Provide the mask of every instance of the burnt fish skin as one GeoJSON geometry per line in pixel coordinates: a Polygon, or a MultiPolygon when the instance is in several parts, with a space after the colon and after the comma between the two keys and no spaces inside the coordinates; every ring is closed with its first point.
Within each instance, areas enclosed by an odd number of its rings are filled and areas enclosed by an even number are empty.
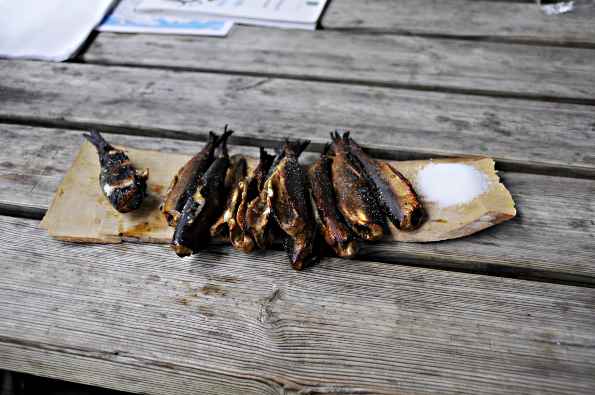
{"type": "Polygon", "coordinates": [[[220,137],[213,132],[209,132],[209,139],[206,145],[178,170],[171,183],[166,194],[166,197],[161,206],[161,210],[170,226],[175,227],[187,199],[195,191],[188,186],[197,185],[199,179],[202,177],[214,160],[215,150],[225,136],[220,137]]]}
{"type": "Polygon", "coordinates": [[[359,163],[350,155],[348,147],[336,131],[331,137],[333,141],[331,148],[332,153],[334,154],[331,167],[331,177],[336,197],[337,207],[351,229],[359,238],[368,241],[373,241],[382,238],[386,225],[385,217],[373,192],[373,188],[365,177],[359,163]]]}
{"type": "Polygon", "coordinates": [[[275,222],[285,235],[283,243],[293,269],[300,270],[309,265],[318,259],[315,251],[316,225],[311,203],[308,187],[309,182],[306,170],[298,163],[298,158],[309,143],[309,141],[298,141],[292,142],[286,140],[282,152],[277,156],[282,158],[277,164],[267,183],[270,183],[269,192],[272,211],[274,216],[275,222]]]}
{"type": "Polygon", "coordinates": [[[332,158],[325,153],[328,151],[329,145],[327,147],[318,160],[310,167],[308,172],[310,180],[311,192],[314,205],[315,214],[320,226],[320,230],[327,245],[331,247],[337,256],[347,258],[354,257],[358,250],[358,244],[354,235],[345,222],[343,217],[337,208],[335,194],[330,175],[332,163],[332,158]]]}
{"type": "Polygon", "coordinates": [[[86,139],[95,146],[99,156],[100,166],[100,170],[99,181],[102,192],[114,208],[121,213],[126,213],[138,209],[147,194],[147,188],[146,184],[149,174],[147,169],[140,171],[136,170],[130,162],[129,157],[121,150],[115,148],[111,145],[101,136],[99,132],[93,130],[88,134],[82,134],[86,139]]]}
{"type": "Polygon", "coordinates": [[[272,178],[280,157],[285,154],[281,152],[274,157],[269,155],[265,150],[261,150],[261,155],[259,163],[262,167],[255,169],[254,175],[247,190],[248,196],[243,202],[247,202],[245,212],[241,206],[237,216],[239,224],[245,232],[250,234],[257,247],[261,249],[267,249],[272,244],[274,236],[271,231],[274,227],[272,215],[272,199],[273,195],[272,178]],[[252,199],[249,198],[252,193],[259,193],[252,199]]]}
{"type": "Polygon", "coordinates": [[[377,199],[383,209],[384,213],[397,228],[406,231],[410,231],[419,227],[423,222],[426,216],[425,211],[410,182],[399,172],[387,163],[383,161],[378,161],[369,157],[363,150],[353,139],[349,137],[349,132],[343,133],[343,139],[348,147],[351,154],[360,164],[370,184],[374,186],[374,191],[377,199]]]}
{"type": "MultiPolygon", "coordinates": [[[[237,232],[231,235],[231,241],[234,248],[246,252],[251,252],[255,250],[257,246],[255,238],[250,227],[249,217],[255,224],[264,209],[261,210],[262,205],[260,195],[266,181],[268,172],[274,160],[274,156],[269,154],[263,147],[260,147],[259,161],[253,172],[244,180],[239,183],[241,192],[240,201],[236,215],[237,232]]],[[[267,244],[261,239],[259,244],[267,244]]],[[[256,223],[256,227],[261,226],[256,223]]]]}
{"type": "Polygon", "coordinates": [[[211,228],[211,237],[229,237],[231,240],[231,233],[237,229],[236,214],[238,207],[240,203],[242,182],[246,176],[248,168],[246,158],[241,155],[235,155],[230,158],[230,166],[227,172],[224,189],[227,197],[227,201],[223,212],[215,223],[211,228]]]}
{"type": "Polygon", "coordinates": [[[171,245],[178,256],[183,257],[197,252],[204,247],[210,238],[210,229],[223,210],[225,202],[225,181],[230,162],[227,150],[226,140],[234,131],[225,131],[217,153],[217,157],[205,173],[199,177],[196,188],[189,184],[193,191],[185,202],[177,223],[172,240],[171,245]]]}

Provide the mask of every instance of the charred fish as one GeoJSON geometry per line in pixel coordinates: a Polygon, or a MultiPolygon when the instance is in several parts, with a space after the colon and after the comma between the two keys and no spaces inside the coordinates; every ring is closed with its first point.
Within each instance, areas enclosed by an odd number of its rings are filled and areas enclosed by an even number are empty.
{"type": "Polygon", "coordinates": [[[363,150],[353,139],[349,137],[349,132],[343,133],[343,139],[348,148],[351,155],[359,162],[364,174],[373,188],[375,195],[385,214],[394,225],[399,229],[408,231],[416,229],[422,224],[425,217],[425,211],[410,182],[398,171],[385,161],[380,161],[370,158],[363,150]]]}
{"type": "Polygon", "coordinates": [[[227,129],[221,137],[212,132],[209,132],[209,139],[206,145],[185,164],[179,170],[172,180],[166,194],[166,197],[161,206],[161,210],[170,226],[175,227],[188,197],[194,193],[199,180],[213,163],[215,150],[222,141],[227,138],[227,129]]]}
{"type": "Polygon", "coordinates": [[[149,174],[147,168],[143,171],[139,171],[134,168],[125,152],[115,148],[111,145],[101,136],[99,132],[93,130],[88,134],[82,134],[86,139],[95,146],[99,156],[100,168],[99,181],[102,192],[114,208],[121,213],[125,213],[138,209],[146,195],[146,184],[149,174]]]}
{"type": "Polygon", "coordinates": [[[310,142],[309,140],[291,142],[287,139],[281,151],[277,156],[276,165],[267,181],[268,186],[267,191],[269,206],[274,216],[275,222],[284,234],[283,243],[293,269],[300,270],[314,262],[318,257],[315,253],[314,246],[316,235],[316,226],[308,188],[308,177],[306,171],[298,162],[298,158],[310,142]]]}
{"type": "Polygon", "coordinates": [[[188,196],[181,210],[175,229],[171,244],[177,255],[181,257],[190,255],[199,251],[210,238],[210,229],[223,209],[225,197],[225,180],[230,161],[227,150],[226,140],[234,131],[226,130],[222,137],[217,150],[217,156],[206,172],[198,177],[196,184],[188,184],[188,190],[184,191],[183,196],[188,196]]]}
{"type": "Polygon", "coordinates": [[[320,230],[325,241],[339,257],[351,258],[357,253],[358,245],[354,235],[346,224],[345,220],[337,208],[335,194],[330,175],[332,164],[332,158],[326,154],[329,148],[328,144],[325,150],[320,157],[309,169],[309,174],[312,198],[314,203],[314,213],[320,225],[320,230]]]}
{"type": "Polygon", "coordinates": [[[373,192],[373,188],[365,177],[359,163],[350,155],[349,148],[336,131],[331,137],[333,141],[331,148],[332,153],[334,154],[331,167],[331,177],[336,196],[337,207],[351,229],[359,238],[369,241],[380,239],[383,235],[386,223],[384,216],[373,192]]]}

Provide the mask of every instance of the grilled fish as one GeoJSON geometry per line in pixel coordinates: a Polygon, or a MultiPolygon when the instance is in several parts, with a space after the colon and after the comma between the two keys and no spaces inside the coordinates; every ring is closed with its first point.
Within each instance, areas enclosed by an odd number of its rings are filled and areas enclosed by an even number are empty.
{"type": "MultiPolygon", "coordinates": [[[[285,142],[280,148],[276,149],[276,155],[272,158],[271,163],[266,172],[262,172],[259,184],[262,183],[259,195],[249,203],[246,212],[246,220],[247,226],[257,246],[262,249],[269,248],[273,241],[276,228],[272,210],[274,193],[273,182],[273,176],[278,169],[278,165],[286,155],[285,142]]],[[[302,150],[310,143],[307,140],[302,150]]]]}
{"type": "Polygon", "coordinates": [[[196,186],[199,180],[207,170],[214,160],[214,152],[217,147],[226,137],[227,130],[222,137],[218,137],[214,132],[209,132],[209,139],[206,145],[183,166],[179,170],[170,184],[164,201],[161,206],[161,210],[165,216],[167,221],[170,226],[175,227],[180,216],[185,203],[189,196],[194,193],[195,188],[188,188],[189,185],[196,186]]]}
{"type": "Polygon", "coordinates": [[[378,240],[383,236],[386,225],[385,218],[373,192],[373,188],[366,179],[358,162],[350,155],[349,148],[336,131],[331,137],[333,141],[331,148],[334,155],[331,167],[331,176],[336,195],[337,208],[355,234],[362,239],[367,241],[378,240]]]}
{"type": "Polygon", "coordinates": [[[375,195],[385,214],[389,219],[398,229],[405,230],[413,230],[420,226],[425,218],[425,211],[410,182],[399,172],[389,164],[383,161],[378,161],[370,158],[356,142],[349,137],[349,132],[344,132],[343,139],[348,146],[351,154],[359,163],[365,175],[369,182],[374,188],[375,195]]]}
{"type": "Polygon", "coordinates": [[[224,204],[225,194],[225,179],[230,162],[226,144],[227,138],[234,132],[226,130],[221,139],[220,145],[217,149],[217,157],[205,173],[199,177],[195,185],[189,184],[183,195],[188,195],[180,214],[172,239],[171,246],[179,257],[187,256],[200,250],[209,238],[210,234],[210,228],[220,214],[224,204]]]}
{"type": "Polygon", "coordinates": [[[283,243],[293,268],[300,270],[318,258],[315,253],[314,248],[316,233],[316,225],[310,202],[307,173],[299,163],[298,158],[310,141],[286,141],[281,152],[276,157],[280,158],[267,182],[269,186],[267,192],[276,224],[285,235],[283,243]]]}
{"type": "Polygon", "coordinates": [[[351,258],[357,253],[358,245],[353,234],[345,222],[343,217],[337,208],[335,194],[330,177],[332,163],[332,159],[326,153],[329,147],[328,145],[320,158],[309,168],[309,175],[312,197],[314,204],[314,212],[320,227],[321,232],[325,241],[339,257],[351,258]]]}
{"type": "Polygon", "coordinates": [[[211,237],[229,237],[231,240],[231,234],[237,233],[238,226],[236,220],[236,214],[241,198],[241,189],[242,183],[246,176],[248,168],[246,159],[241,155],[233,155],[230,160],[230,166],[227,172],[224,189],[227,197],[227,201],[223,212],[219,218],[211,228],[211,237]]]}
{"type": "Polygon", "coordinates": [[[267,178],[259,195],[248,204],[246,210],[245,221],[250,234],[258,248],[264,249],[269,248],[273,241],[273,235],[271,230],[272,226],[272,198],[274,193],[271,178],[267,178]]]}
{"type": "Polygon", "coordinates": [[[93,130],[88,134],[82,134],[86,139],[95,146],[99,156],[100,166],[100,170],[99,181],[102,192],[114,208],[118,211],[122,213],[130,212],[139,208],[146,194],[146,184],[148,177],[148,168],[140,172],[131,164],[128,156],[121,150],[115,148],[111,145],[101,136],[99,132],[93,130]]]}
{"type": "Polygon", "coordinates": [[[249,226],[247,216],[249,203],[258,198],[266,180],[266,176],[273,161],[274,157],[267,152],[264,148],[260,147],[259,161],[257,165],[250,175],[238,183],[238,187],[240,195],[239,201],[240,201],[236,214],[236,223],[237,227],[230,232],[230,239],[233,246],[237,249],[246,252],[252,252],[257,246],[249,226]]]}

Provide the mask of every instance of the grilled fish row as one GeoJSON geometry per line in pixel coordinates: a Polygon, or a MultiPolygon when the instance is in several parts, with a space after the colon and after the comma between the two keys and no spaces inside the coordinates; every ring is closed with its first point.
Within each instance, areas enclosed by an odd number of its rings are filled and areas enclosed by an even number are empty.
{"type": "Polygon", "coordinates": [[[250,172],[246,159],[237,155],[230,158],[227,152],[226,141],[232,132],[226,129],[221,137],[211,132],[209,143],[182,167],[172,182],[161,209],[170,225],[176,227],[171,245],[178,255],[185,256],[199,251],[209,237],[227,237],[236,249],[246,252],[269,248],[275,239],[281,239],[292,265],[297,271],[316,261],[320,255],[319,234],[332,252],[341,257],[352,257],[358,252],[358,242],[379,240],[387,231],[389,221],[400,230],[412,230],[420,226],[425,217],[425,212],[411,185],[402,174],[385,162],[372,160],[346,131],[342,136],[337,132],[331,134],[332,144],[328,145],[318,160],[306,171],[297,160],[310,141],[285,141],[274,157],[261,148],[257,166],[250,172]]]}

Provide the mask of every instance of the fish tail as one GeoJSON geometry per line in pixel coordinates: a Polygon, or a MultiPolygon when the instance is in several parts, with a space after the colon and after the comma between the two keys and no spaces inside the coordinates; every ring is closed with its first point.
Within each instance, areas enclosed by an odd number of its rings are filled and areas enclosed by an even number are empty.
{"type": "Polygon", "coordinates": [[[301,154],[306,148],[310,143],[310,140],[299,140],[291,141],[288,139],[286,139],[284,145],[283,149],[285,153],[286,154],[291,153],[296,156],[294,157],[299,157],[301,154]]]}
{"type": "Polygon", "coordinates": [[[84,137],[91,143],[95,146],[98,152],[104,152],[109,151],[112,147],[101,135],[98,131],[94,130],[90,130],[90,134],[83,134],[84,137]]]}
{"type": "Polygon", "coordinates": [[[266,163],[270,162],[274,159],[274,155],[269,154],[263,146],[259,147],[260,152],[259,155],[259,160],[262,162],[266,163]]]}
{"type": "Polygon", "coordinates": [[[350,132],[351,131],[347,130],[343,132],[343,136],[342,137],[345,144],[350,144],[351,140],[352,141],[349,136],[350,136],[350,132]]]}
{"type": "Polygon", "coordinates": [[[209,132],[208,144],[210,144],[215,145],[219,137],[217,134],[212,131],[209,132]]]}
{"type": "Polygon", "coordinates": [[[230,136],[234,133],[234,131],[230,129],[228,129],[228,125],[225,125],[224,132],[218,139],[215,144],[218,148],[218,154],[219,156],[228,157],[227,141],[230,136]]]}

